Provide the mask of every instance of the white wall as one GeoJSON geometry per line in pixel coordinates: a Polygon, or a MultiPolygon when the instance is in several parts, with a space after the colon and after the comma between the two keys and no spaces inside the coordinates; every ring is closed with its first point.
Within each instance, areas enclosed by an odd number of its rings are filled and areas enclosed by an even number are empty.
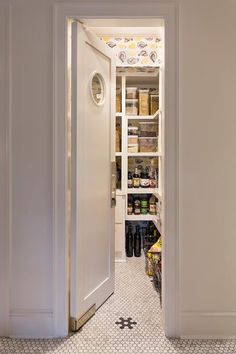
{"type": "Polygon", "coordinates": [[[205,1],[185,0],[180,7],[180,166],[180,229],[182,261],[181,280],[183,333],[187,335],[236,335],[236,279],[235,275],[236,263],[235,251],[236,245],[236,222],[235,211],[236,189],[235,185],[236,177],[236,161],[235,157],[236,145],[236,106],[235,102],[236,82],[236,71],[235,67],[236,57],[235,35],[236,31],[236,1],[217,1],[211,0],[205,1]]]}
{"type": "MultiPolygon", "coordinates": [[[[179,45],[180,131],[179,147],[180,155],[180,215],[181,281],[181,302],[182,336],[236,336],[236,283],[235,279],[236,259],[235,255],[236,243],[235,233],[236,227],[235,207],[236,193],[235,183],[236,173],[235,153],[236,149],[236,106],[235,102],[236,82],[236,73],[235,69],[236,55],[235,37],[236,29],[236,2],[232,0],[179,0],[179,45]]],[[[35,329],[39,336],[53,336],[53,279],[52,266],[53,262],[52,245],[52,76],[53,54],[52,48],[53,6],[54,0],[13,0],[11,13],[12,57],[12,212],[11,294],[10,299],[11,322],[10,329],[12,335],[23,335],[21,328],[31,334],[35,329]],[[35,296],[29,296],[33,287],[35,296]]],[[[0,308],[0,332],[4,335],[4,316],[0,308]]],[[[1,275],[7,272],[7,266],[4,262],[1,275]]],[[[6,249],[6,245],[1,243],[1,251],[6,249]]],[[[1,49],[5,42],[1,39],[1,49]]]]}

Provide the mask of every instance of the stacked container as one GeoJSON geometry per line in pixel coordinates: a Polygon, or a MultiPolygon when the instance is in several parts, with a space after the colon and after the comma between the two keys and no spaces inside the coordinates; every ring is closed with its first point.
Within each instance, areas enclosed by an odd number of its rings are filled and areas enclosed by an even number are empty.
{"type": "Polygon", "coordinates": [[[127,87],[126,90],[126,114],[129,115],[138,115],[138,104],[137,91],[137,87],[127,87]]]}
{"type": "Polygon", "coordinates": [[[157,122],[140,122],[139,125],[140,129],[139,146],[139,151],[142,152],[155,152],[157,151],[158,143],[158,139],[157,134],[158,130],[157,122]]]}
{"type": "Polygon", "coordinates": [[[149,115],[149,89],[139,89],[139,115],[144,116],[149,115]]]}

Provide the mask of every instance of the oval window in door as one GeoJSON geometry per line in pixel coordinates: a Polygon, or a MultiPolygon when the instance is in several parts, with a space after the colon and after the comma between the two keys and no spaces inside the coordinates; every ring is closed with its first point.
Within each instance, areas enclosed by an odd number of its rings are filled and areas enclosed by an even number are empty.
{"type": "Polygon", "coordinates": [[[93,100],[96,105],[100,106],[104,103],[105,97],[105,83],[104,79],[100,73],[96,72],[95,72],[91,75],[90,86],[90,90],[91,96],[93,100]]]}

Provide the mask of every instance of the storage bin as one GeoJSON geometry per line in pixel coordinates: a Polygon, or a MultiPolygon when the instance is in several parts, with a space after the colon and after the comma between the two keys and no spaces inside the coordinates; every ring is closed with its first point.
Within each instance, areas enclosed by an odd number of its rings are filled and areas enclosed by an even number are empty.
{"type": "Polygon", "coordinates": [[[136,99],[137,97],[137,87],[127,87],[126,90],[126,98],[129,99],[136,99]]]}
{"type": "Polygon", "coordinates": [[[138,132],[139,128],[135,126],[128,126],[128,135],[138,135],[138,132]]]}
{"type": "Polygon", "coordinates": [[[138,146],[140,145],[136,144],[128,144],[128,153],[137,153],[138,151],[138,146]]]}
{"type": "Polygon", "coordinates": [[[156,137],[139,137],[139,151],[142,152],[156,152],[157,150],[158,138],[156,137]]]}
{"type": "Polygon", "coordinates": [[[149,115],[149,89],[139,89],[139,115],[149,115]]]}
{"type": "Polygon", "coordinates": [[[117,88],[116,91],[116,112],[119,112],[117,113],[121,112],[121,89],[117,88]]]}
{"type": "Polygon", "coordinates": [[[126,99],[126,114],[129,115],[138,115],[138,99],[126,99]]]}
{"type": "Polygon", "coordinates": [[[150,96],[150,115],[153,115],[158,111],[159,107],[159,95],[156,93],[151,93],[150,96]]]}
{"type": "Polygon", "coordinates": [[[138,135],[128,135],[128,142],[129,146],[130,144],[134,144],[138,145],[138,135]]]}
{"type": "Polygon", "coordinates": [[[158,134],[158,127],[157,122],[139,122],[140,133],[140,137],[156,137],[158,134]]]}

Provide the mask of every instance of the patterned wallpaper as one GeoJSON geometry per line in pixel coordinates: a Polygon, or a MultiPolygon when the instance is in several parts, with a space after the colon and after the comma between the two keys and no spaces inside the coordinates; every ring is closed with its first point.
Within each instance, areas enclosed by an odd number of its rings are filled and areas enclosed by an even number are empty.
{"type": "Polygon", "coordinates": [[[155,37],[125,37],[117,37],[105,36],[101,38],[116,54],[117,58],[117,66],[132,66],[136,65],[141,66],[156,66],[162,64],[163,50],[163,42],[159,38],[155,37]]]}

